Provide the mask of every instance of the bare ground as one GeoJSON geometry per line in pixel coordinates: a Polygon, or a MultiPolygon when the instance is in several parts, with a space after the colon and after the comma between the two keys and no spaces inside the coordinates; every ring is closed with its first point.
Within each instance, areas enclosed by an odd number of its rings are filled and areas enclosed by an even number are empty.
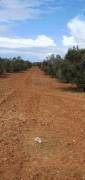
{"type": "Polygon", "coordinates": [[[0,77],[0,180],[85,180],[85,93],[80,93],[72,90],[70,85],[63,84],[49,77],[44,75],[38,68],[32,68],[26,72],[9,75],[0,77]],[[35,142],[35,137],[39,137],[43,140],[41,144],[35,142]]]}

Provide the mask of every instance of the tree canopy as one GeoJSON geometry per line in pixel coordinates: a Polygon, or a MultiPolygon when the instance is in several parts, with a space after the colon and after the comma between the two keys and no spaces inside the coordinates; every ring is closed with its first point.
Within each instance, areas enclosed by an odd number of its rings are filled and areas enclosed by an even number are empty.
{"type": "Polygon", "coordinates": [[[59,55],[55,56],[53,55],[49,56],[46,60],[41,63],[41,66],[40,66],[43,71],[47,74],[51,75],[53,77],[57,78],[63,82],[68,83],[73,83],[74,85],[74,82],[77,86],[78,87],[85,89],[85,49],[80,49],[77,47],[73,47],[72,49],[68,49],[68,50],[64,58],[60,58],[62,57],[59,55]]]}
{"type": "Polygon", "coordinates": [[[0,58],[0,74],[7,73],[20,72],[18,71],[26,70],[26,69],[31,67],[31,63],[29,61],[25,61],[19,56],[20,57],[15,57],[11,59],[4,58],[0,58]]]}

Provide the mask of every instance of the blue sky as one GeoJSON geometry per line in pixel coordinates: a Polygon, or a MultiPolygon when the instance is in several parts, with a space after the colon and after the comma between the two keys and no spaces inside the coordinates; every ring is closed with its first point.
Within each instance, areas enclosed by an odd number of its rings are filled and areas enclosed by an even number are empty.
{"type": "Polygon", "coordinates": [[[68,48],[78,44],[80,48],[85,47],[85,0],[30,0],[0,0],[0,56],[7,57],[11,57],[20,55],[21,56],[26,59],[29,59],[35,61],[41,60],[53,53],[55,54],[59,54],[63,56],[68,48]]]}

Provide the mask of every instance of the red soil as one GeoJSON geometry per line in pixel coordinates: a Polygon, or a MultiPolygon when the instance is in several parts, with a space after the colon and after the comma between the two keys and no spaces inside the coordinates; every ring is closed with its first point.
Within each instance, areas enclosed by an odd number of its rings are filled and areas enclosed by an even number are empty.
{"type": "Polygon", "coordinates": [[[80,93],[71,91],[70,85],[63,84],[49,77],[44,75],[38,68],[32,68],[26,72],[8,75],[5,77],[0,77],[0,180],[85,180],[85,93],[80,93]],[[35,137],[39,137],[43,140],[41,144],[35,142],[35,137]]]}

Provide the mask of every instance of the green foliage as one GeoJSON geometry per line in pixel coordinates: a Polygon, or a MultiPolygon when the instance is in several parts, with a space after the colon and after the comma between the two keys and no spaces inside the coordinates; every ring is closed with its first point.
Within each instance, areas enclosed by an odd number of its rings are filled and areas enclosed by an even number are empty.
{"type": "Polygon", "coordinates": [[[74,83],[78,86],[77,87],[85,89],[85,49],[80,49],[77,47],[78,48],[73,47],[73,49],[69,49],[65,56],[65,57],[63,60],[59,55],[55,56],[53,55],[47,58],[47,60],[42,63],[41,64],[41,68],[45,73],[50,75],[56,78],[57,78],[63,82],[68,83],[74,83]]]}
{"type": "Polygon", "coordinates": [[[31,63],[29,61],[25,61],[20,58],[22,57],[17,57],[16,59],[15,57],[12,59],[8,59],[4,58],[6,59],[0,58],[0,74],[7,73],[19,72],[20,71],[26,70],[26,69],[31,67],[31,63]]]}

